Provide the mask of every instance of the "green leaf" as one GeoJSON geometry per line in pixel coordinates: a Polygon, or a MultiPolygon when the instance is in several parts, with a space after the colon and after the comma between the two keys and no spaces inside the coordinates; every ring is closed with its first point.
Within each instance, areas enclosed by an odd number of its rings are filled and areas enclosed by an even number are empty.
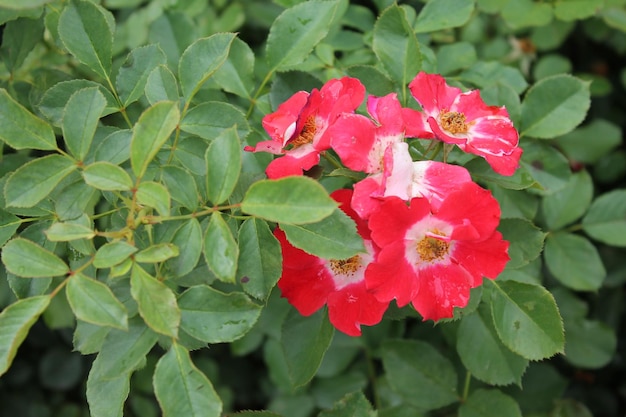
{"type": "Polygon", "coordinates": [[[124,107],[138,100],[144,93],[147,81],[150,75],[158,66],[166,63],[166,59],[165,55],[158,45],[153,44],[136,48],[129,53],[116,78],[116,85],[118,93],[124,107]]]}
{"type": "Polygon", "coordinates": [[[568,160],[557,150],[552,146],[545,142],[527,142],[525,146],[520,165],[531,175],[536,182],[533,188],[543,195],[548,195],[565,187],[569,181],[571,176],[571,171],[568,160]]]}
{"type": "Polygon", "coordinates": [[[395,88],[394,84],[388,76],[379,69],[373,66],[360,65],[357,65],[346,68],[347,74],[352,77],[357,78],[362,82],[366,89],[370,94],[383,97],[395,88]]]}
{"type": "Polygon", "coordinates": [[[168,260],[167,264],[175,276],[180,277],[184,276],[193,270],[197,264],[202,252],[203,239],[202,234],[202,229],[197,219],[193,218],[186,221],[181,227],[177,229],[172,239],[172,243],[179,248],[179,256],[168,260]]]}
{"type": "Polygon", "coordinates": [[[600,196],[593,202],[589,210],[582,221],[583,230],[592,238],[606,244],[621,247],[626,247],[626,190],[616,189],[600,196]]]}
{"type": "Polygon", "coordinates": [[[579,171],[571,176],[570,180],[564,188],[544,197],[541,202],[542,213],[546,224],[550,230],[558,230],[582,217],[591,203],[593,196],[593,182],[591,176],[585,171],[579,171]]]}
{"type": "Polygon", "coordinates": [[[109,162],[103,162],[96,162],[86,166],[82,172],[85,182],[89,185],[97,189],[107,191],[127,191],[131,190],[133,186],[133,182],[128,173],[120,167],[109,162]]]}
{"type": "Polygon", "coordinates": [[[10,176],[6,182],[4,192],[7,206],[20,207],[33,207],[51,193],[57,184],[77,168],[74,162],[70,159],[57,154],[52,154],[31,161],[23,165],[10,176]]]}
{"type": "Polygon", "coordinates": [[[249,188],[241,204],[242,210],[247,213],[270,221],[279,222],[283,224],[303,224],[317,222],[332,214],[338,205],[328,194],[322,186],[313,179],[302,176],[294,176],[273,180],[262,180],[255,183],[249,188]]]}
{"type": "Polygon", "coordinates": [[[508,417],[522,417],[522,413],[518,404],[514,399],[498,390],[494,389],[479,389],[472,392],[468,398],[460,405],[458,417],[498,417],[506,415],[508,417]]]}
{"type": "Polygon", "coordinates": [[[420,12],[414,25],[416,33],[423,33],[430,32],[462,26],[469,21],[474,9],[474,1],[460,0],[440,0],[427,3],[420,12]]]}
{"type": "Polygon", "coordinates": [[[154,208],[162,216],[169,216],[171,199],[167,188],[162,184],[154,182],[142,182],[137,189],[136,195],[137,197],[137,201],[142,205],[154,208]]]}
{"type": "Polygon", "coordinates": [[[91,87],[79,90],[71,96],[65,107],[62,122],[62,127],[65,143],[70,153],[78,160],[83,161],[89,150],[100,118],[106,106],[106,100],[97,87],[91,87]]]}
{"type": "Polygon", "coordinates": [[[97,268],[108,268],[117,265],[139,250],[136,247],[124,241],[115,241],[113,242],[107,243],[98,248],[94,258],[93,265],[97,268]]]}
{"type": "Polygon", "coordinates": [[[209,380],[191,361],[188,351],[177,343],[173,343],[169,350],[158,362],[155,369],[153,384],[156,397],[165,417],[183,416],[188,417],[220,417],[222,409],[222,403],[209,380]]]}
{"type": "Polygon", "coordinates": [[[495,86],[502,85],[512,88],[517,94],[521,94],[527,88],[528,84],[524,76],[519,69],[506,65],[496,61],[486,61],[479,60],[473,65],[458,76],[459,81],[468,81],[482,89],[495,86]]]}
{"type": "Polygon", "coordinates": [[[373,32],[372,49],[393,80],[405,90],[407,85],[422,68],[422,56],[418,42],[414,32],[408,21],[405,9],[397,5],[393,5],[382,12],[375,25],[373,32]]]}
{"type": "Polygon", "coordinates": [[[16,216],[12,214],[0,209],[0,247],[4,246],[4,245],[15,233],[19,227],[22,223],[20,219],[16,216]]]}
{"type": "Polygon", "coordinates": [[[297,225],[281,224],[280,226],[290,243],[306,252],[325,259],[347,259],[360,253],[366,252],[363,240],[357,232],[356,226],[353,220],[341,210],[338,207],[332,214],[319,222],[302,225],[297,225]]]}
{"type": "Polygon", "coordinates": [[[534,184],[535,180],[525,168],[518,168],[512,176],[504,176],[496,173],[486,161],[482,158],[475,158],[463,166],[471,172],[473,178],[477,180],[487,182],[491,184],[495,184],[503,188],[514,190],[522,190],[528,188],[534,184]]]}
{"type": "Polygon", "coordinates": [[[89,412],[91,417],[123,417],[123,412],[124,404],[130,391],[130,379],[131,373],[129,372],[114,378],[108,378],[103,376],[99,368],[99,362],[97,357],[92,366],[86,384],[86,395],[89,406],[89,412]]]}
{"type": "Polygon", "coordinates": [[[467,68],[476,62],[477,58],[477,54],[474,45],[468,42],[460,42],[447,45],[442,45],[437,52],[437,64],[438,74],[447,75],[459,70],[467,68]]]}
{"type": "Polygon", "coordinates": [[[604,5],[604,0],[562,0],[554,3],[554,14],[557,19],[568,21],[587,18],[595,15],[597,11],[602,9],[604,5]]]}
{"type": "Polygon", "coordinates": [[[302,62],[308,57],[315,46],[327,35],[339,6],[340,1],[327,1],[311,0],[286,9],[272,22],[267,40],[266,52],[268,65],[271,72],[287,69],[302,62]]]}
{"type": "Polygon", "coordinates": [[[235,37],[234,33],[218,33],[209,37],[200,39],[191,44],[183,53],[179,62],[178,72],[181,86],[184,97],[189,103],[201,87],[223,64],[228,56],[231,45],[235,37]]]}
{"type": "Polygon", "coordinates": [[[178,302],[182,315],[181,328],[198,340],[209,343],[227,343],[238,339],[247,333],[257,321],[262,307],[254,303],[244,294],[236,292],[227,294],[218,291],[210,287],[202,285],[190,288],[181,295],[178,302]]]}
{"type": "Polygon", "coordinates": [[[19,103],[12,98],[5,89],[0,89],[0,139],[14,149],[27,149],[54,150],[57,148],[55,136],[51,126],[31,113],[19,103]]]}
{"type": "Polygon", "coordinates": [[[217,211],[212,214],[204,239],[204,248],[203,252],[207,264],[213,273],[221,280],[227,282],[235,282],[236,271],[239,254],[239,249],[237,243],[233,237],[230,229],[222,217],[221,212],[217,211]]]}
{"type": "Polygon", "coordinates": [[[530,0],[516,0],[514,1],[508,1],[501,11],[502,16],[505,20],[512,28],[516,29],[529,26],[544,26],[551,22],[552,18],[552,5],[545,3],[537,3],[530,0]]]}
{"type": "Polygon", "coordinates": [[[178,124],[180,118],[180,114],[177,103],[173,102],[163,101],[156,104],[144,111],[135,125],[133,131],[131,142],[131,163],[133,171],[138,178],[143,177],[148,165],[168,139],[178,124]]]}
{"type": "Polygon", "coordinates": [[[87,277],[80,273],[74,275],[69,279],[66,290],[66,295],[69,303],[73,311],[77,318],[86,322],[102,326],[106,326],[123,329],[128,329],[127,314],[125,307],[115,296],[109,288],[103,283],[87,277]]]}
{"type": "Polygon", "coordinates": [[[7,243],[2,250],[1,255],[3,263],[8,271],[18,276],[28,278],[40,278],[66,275],[69,271],[69,267],[58,257],[53,253],[33,242],[23,238],[15,238],[7,243]]]}
{"type": "Polygon", "coordinates": [[[91,239],[95,236],[95,232],[89,227],[77,223],[63,222],[54,222],[45,232],[46,236],[51,242],[68,241],[83,239],[91,239]]]}
{"type": "Polygon", "coordinates": [[[563,232],[548,235],[544,254],[544,258],[546,265],[551,273],[565,286],[575,290],[584,291],[594,291],[600,288],[606,276],[606,271],[596,248],[589,240],[582,236],[563,232]]]}
{"type": "Polygon", "coordinates": [[[489,308],[482,303],[477,311],[462,318],[457,331],[456,348],[462,363],[474,377],[491,385],[506,385],[514,383],[521,387],[522,377],[528,365],[528,360],[514,353],[504,346],[498,337],[489,308]]]}
{"type": "Polygon", "coordinates": [[[311,380],[317,371],[333,337],[334,329],[328,320],[326,310],[322,309],[308,317],[302,316],[292,308],[283,323],[281,335],[281,344],[285,360],[288,367],[288,374],[293,387],[302,386],[311,380]]]}
{"type": "Polygon", "coordinates": [[[9,368],[16,354],[19,347],[26,337],[30,328],[37,320],[50,303],[50,296],[38,296],[20,300],[6,307],[0,314],[0,375],[3,375],[9,368]]]}
{"type": "Polygon", "coordinates": [[[74,351],[77,351],[84,355],[87,355],[99,352],[106,336],[112,328],[108,327],[105,327],[84,322],[78,319],[77,321],[73,336],[73,341],[74,351]]]}
{"type": "Polygon", "coordinates": [[[514,218],[510,219],[502,219],[499,226],[499,230],[503,233],[504,239],[510,242],[509,252],[510,260],[506,268],[519,268],[529,263],[538,257],[543,249],[543,245],[546,234],[526,219],[519,219],[514,218]]]}
{"type": "Polygon", "coordinates": [[[200,195],[196,186],[196,183],[192,175],[186,169],[171,165],[163,166],[161,171],[163,182],[171,194],[172,199],[183,205],[183,206],[192,211],[198,208],[200,204],[200,195]]]}
{"type": "Polygon", "coordinates": [[[255,58],[254,53],[250,47],[241,39],[235,38],[231,46],[228,58],[220,68],[215,73],[213,79],[226,91],[237,95],[244,98],[251,99],[250,93],[254,88],[254,66],[255,58]]]}
{"type": "MultiPolygon", "coordinates": [[[[43,38],[44,30],[43,19],[19,18],[13,21],[7,22],[3,30],[1,54],[8,70],[12,73],[22,65],[30,53],[43,38]]],[[[4,3],[0,0],[0,4],[4,3]]]]}
{"type": "Polygon", "coordinates": [[[160,101],[177,101],[179,97],[178,85],[174,74],[170,71],[166,65],[159,65],[151,71],[147,79],[145,87],[145,94],[150,104],[153,105],[160,101]]]}
{"type": "Polygon", "coordinates": [[[107,103],[101,117],[118,111],[119,107],[112,93],[102,85],[92,81],[81,79],[72,79],[74,80],[63,81],[56,84],[45,92],[40,102],[38,107],[42,114],[46,116],[54,126],[61,126],[62,120],[64,115],[65,107],[71,96],[78,91],[87,88],[97,87],[100,92],[105,98],[107,103]]]}
{"type": "Polygon", "coordinates": [[[206,152],[207,175],[206,175],[208,199],[215,205],[219,205],[228,199],[232,193],[237,183],[242,166],[242,147],[235,128],[231,128],[226,130],[211,143],[206,152]]]}
{"type": "Polygon", "coordinates": [[[67,50],[81,62],[102,77],[107,78],[111,71],[112,59],[113,37],[114,28],[111,27],[106,15],[106,11],[100,6],[90,1],[74,0],[65,7],[59,18],[58,27],[59,36],[67,50]]]}
{"type": "Polygon", "coordinates": [[[181,130],[198,136],[209,141],[214,141],[221,136],[231,134],[229,132],[235,129],[240,138],[246,137],[250,130],[246,116],[239,108],[227,103],[214,101],[212,102],[206,102],[192,108],[187,112],[180,125],[181,130]]]}
{"type": "Polygon", "coordinates": [[[567,337],[566,342],[564,359],[576,367],[588,369],[599,369],[609,364],[615,355],[617,346],[617,337],[614,330],[610,327],[602,322],[589,320],[565,320],[565,329],[567,337]]]}
{"type": "Polygon", "coordinates": [[[377,417],[377,412],[373,410],[372,406],[362,392],[355,392],[346,395],[333,406],[332,410],[322,411],[318,417],[377,417]]]}
{"type": "Polygon", "coordinates": [[[514,352],[530,360],[541,360],[563,352],[565,340],[562,320],[553,297],[546,289],[540,286],[510,281],[498,282],[486,280],[491,289],[491,311],[497,333],[503,343],[514,352]]]}
{"type": "Polygon", "coordinates": [[[106,337],[96,360],[93,366],[98,366],[101,377],[107,379],[117,378],[135,370],[141,366],[145,360],[146,356],[156,343],[158,336],[142,321],[140,317],[136,316],[128,320],[128,330],[124,330],[112,328],[106,337]]]}
{"type": "Polygon", "coordinates": [[[558,146],[568,158],[578,162],[593,164],[597,163],[600,158],[606,155],[621,144],[622,140],[622,132],[619,126],[604,119],[594,118],[591,122],[565,135],[555,139],[555,142],[558,146]],[[588,140],[593,137],[593,141],[588,140]]]}
{"type": "Polygon", "coordinates": [[[456,391],[457,383],[457,374],[451,362],[437,351],[433,346],[425,342],[410,340],[385,340],[381,347],[383,364],[389,383],[394,391],[400,395],[404,402],[423,410],[432,410],[458,401],[459,397],[456,391]],[[414,389],[420,387],[419,391],[414,389]]]}
{"type": "Polygon", "coordinates": [[[181,313],[177,305],[175,295],[170,288],[150,275],[138,265],[136,264],[132,267],[131,280],[131,295],[137,302],[140,314],[150,328],[156,332],[171,337],[177,337],[179,324],[180,324],[181,313]]]}
{"type": "Polygon", "coordinates": [[[237,276],[245,292],[253,297],[266,301],[281,275],[282,269],[282,254],[280,244],[274,236],[266,222],[253,218],[245,220],[239,230],[238,240],[240,253],[237,271],[237,276]]]}
{"type": "Polygon", "coordinates": [[[179,255],[179,250],[174,244],[170,243],[162,243],[158,244],[155,244],[149,247],[138,252],[134,256],[135,262],[148,263],[154,263],[163,262],[171,258],[175,257],[179,255]]]}
{"type": "Polygon", "coordinates": [[[53,0],[23,0],[16,2],[13,0],[0,0],[0,7],[4,8],[20,10],[29,9],[44,5],[52,1],[53,0]]]}
{"type": "Polygon", "coordinates": [[[548,139],[568,133],[584,120],[590,105],[590,96],[589,87],[590,83],[565,74],[561,74],[541,79],[527,91],[522,104],[522,113],[520,131],[520,136],[529,136],[544,139],[548,139]]]}

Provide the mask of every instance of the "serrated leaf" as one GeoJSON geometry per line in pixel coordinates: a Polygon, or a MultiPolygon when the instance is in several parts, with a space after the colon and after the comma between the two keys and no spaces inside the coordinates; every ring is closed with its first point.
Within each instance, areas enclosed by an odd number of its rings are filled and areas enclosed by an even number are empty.
{"type": "Polygon", "coordinates": [[[50,303],[50,296],[38,296],[20,300],[6,307],[0,314],[0,375],[3,375],[10,367],[19,347],[26,337],[30,328],[37,320],[50,303]]]}
{"type": "Polygon", "coordinates": [[[163,262],[173,257],[178,256],[179,252],[178,248],[174,244],[170,243],[161,243],[152,245],[138,252],[134,256],[135,262],[148,263],[154,263],[163,262]]]}
{"type": "Polygon", "coordinates": [[[503,343],[514,352],[530,360],[541,360],[563,352],[565,340],[562,320],[553,297],[546,289],[540,286],[510,281],[498,282],[486,280],[491,289],[491,311],[497,333],[503,343]]]}
{"type": "Polygon", "coordinates": [[[22,223],[22,221],[16,216],[12,214],[0,209],[0,247],[4,246],[4,245],[14,234],[22,223]]]}
{"type": "Polygon", "coordinates": [[[499,226],[499,230],[503,233],[504,239],[510,241],[509,254],[510,260],[506,268],[519,268],[527,264],[537,258],[540,254],[543,248],[544,241],[546,234],[526,219],[513,219],[502,219],[499,226]]]}
{"type": "Polygon", "coordinates": [[[180,115],[177,103],[166,101],[162,101],[157,103],[143,112],[133,129],[133,133],[131,141],[131,164],[133,171],[138,178],[142,178],[148,165],[169,138],[171,134],[179,123],[180,115]]]}
{"type": "Polygon", "coordinates": [[[334,329],[328,320],[326,310],[322,309],[308,317],[301,316],[298,312],[292,309],[283,323],[281,335],[281,346],[288,369],[289,378],[293,387],[299,387],[311,380],[317,371],[333,337],[334,329]]]}
{"type": "Polygon", "coordinates": [[[123,407],[130,391],[130,379],[131,373],[129,372],[114,378],[108,378],[103,376],[99,368],[99,362],[97,357],[89,373],[86,384],[86,395],[89,406],[89,412],[91,417],[123,417],[123,407]]]}
{"type": "Polygon", "coordinates": [[[119,107],[112,93],[102,85],[90,80],[78,79],[63,81],[56,84],[46,91],[41,99],[38,107],[42,114],[46,116],[54,126],[60,126],[63,118],[65,106],[72,95],[78,91],[87,88],[97,87],[100,92],[105,98],[107,103],[102,116],[117,112],[119,107]]]}
{"type": "Polygon", "coordinates": [[[568,133],[584,120],[590,105],[589,83],[565,74],[560,74],[555,76],[547,77],[539,81],[528,90],[522,103],[522,113],[520,131],[520,136],[527,136],[544,139],[553,138],[568,133]]]}
{"type": "Polygon", "coordinates": [[[107,326],[122,329],[128,329],[127,314],[126,309],[122,303],[116,298],[108,286],[103,283],[87,277],[79,273],[71,277],[68,282],[66,289],[66,295],[72,310],[78,319],[90,323],[102,326],[107,326]]]}
{"type": "Polygon", "coordinates": [[[242,149],[241,142],[234,127],[224,131],[221,135],[214,139],[208,148],[205,157],[207,168],[206,180],[207,182],[207,198],[215,205],[219,205],[228,199],[232,193],[237,183],[242,166],[242,149]]]}
{"type": "Polygon", "coordinates": [[[216,211],[211,216],[204,238],[204,247],[203,251],[207,265],[220,280],[227,282],[235,282],[236,271],[239,254],[239,249],[230,229],[222,217],[220,212],[216,211]]]}
{"type": "Polygon", "coordinates": [[[151,330],[143,321],[140,317],[136,316],[128,320],[128,329],[124,330],[112,328],[106,337],[96,360],[100,376],[105,379],[110,379],[117,378],[135,370],[141,365],[149,351],[153,348],[159,336],[151,330]]]}
{"type": "Polygon", "coordinates": [[[590,123],[584,125],[565,135],[555,139],[555,142],[568,158],[576,161],[588,164],[594,164],[613,149],[619,146],[622,141],[622,132],[619,126],[606,120],[598,118],[594,118],[590,123]],[[591,137],[595,138],[592,142],[588,139],[591,137]]]}
{"type": "Polygon", "coordinates": [[[159,65],[151,71],[147,79],[145,87],[145,94],[150,104],[153,105],[160,101],[177,101],[179,98],[178,84],[174,75],[166,65],[159,65]]]}
{"type": "Polygon", "coordinates": [[[47,4],[53,0],[21,0],[20,2],[16,2],[13,0],[0,0],[0,7],[4,8],[20,10],[30,9],[47,4]]]}
{"type": "Polygon", "coordinates": [[[250,130],[246,115],[238,108],[228,103],[215,101],[200,104],[190,109],[185,115],[180,126],[181,130],[198,136],[209,141],[213,141],[217,138],[236,128],[236,132],[240,138],[247,136],[250,130]]]}
{"type": "Polygon", "coordinates": [[[77,351],[84,355],[94,354],[99,352],[106,336],[112,328],[108,327],[105,327],[84,322],[78,319],[74,331],[73,338],[72,342],[73,342],[74,351],[77,351]]]}
{"type": "Polygon", "coordinates": [[[224,63],[215,73],[213,78],[224,90],[244,98],[251,99],[250,93],[254,87],[254,67],[255,57],[251,48],[241,39],[235,38],[231,46],[227,60],[224,63]]]}
{"type": "Polygon", "coordinates": [[[67,158],[57,154],[52,154],[31,161],[23,165],[10,176],[6,182],[4,192],[7,206],[22,207],[32,207],[49,195],[59,182],[77,168],[73,161],[67,158]]]}
{"type": "Polygon", "coordinates": [[[154,44],[133,49],[128,55],[124,63],[120,68],[116,80],[117,91],[124,107],[138,100],[144,93],[148,78],[154,69],[166,62],[165,55],[158,45],[154,44]]]}
{"type": "Polygon", "coordinates": [[[433,346],[425,342],[410,340],[385,340],[382,345],[381,349],[383,364],[391,387],[406,403],[423,410],[429,410],[439,408],[452,403],[458,401],[458,395],[456,391],[457,383],[457,374],[451,362],[437,351],[433,346]],[[415,387],[420,387],[419,391],[415,391],[415,387]]]}
{"type": "Polygon", "coordinates": [[[604,0],[562,0],[554,4],[554,14],[557,19],[568,21],[587,18],[595,15],[597,11],[602,9],[604,5],[604,0]]]}
{"type": "Polygon", "coordinates": [[[569,233],[560,232],[551,234],[547,237],[544,253],[544,258],[546,265],[555,278],[568,288],[581,291],[594,291],[600,288],[606,276],[606,271],[596,247],[585,237],[569,233]]]}
{"type": "Polygon", "coordinates": [[[154,182],[142,182],[137,189],[136,195],[137,197],[137,201],[142,205],[154,208],[162,216],[169,216],[171,200],[168,189],[162,184],[154,182]]]}
{"type": "Polygon", "coordinates": [[[529,142],[527,141],[520,164],[522,168],[528,172],[536,182],[533,186],[533,190],[537,190],[540,194],[547,195],[562,189],[566,186],[570,179],[572,173],[568,161],[557,149],[545,142],[529,142]]]}
{"type": "Polygon", "coordinates": [[[355,392],[346,395],[339,401],[335,403],[331,410],[322,411],[319,415],[319,417],[377,417],[377,412],[373,410],[372,406],[362,392],[355,392]]]}
{"type": "Polygon", "coordinates": [[[18,276],[28,278],[42,278],[66,275],[69,271],[69,266],[52,252],[29,240],[18,237],[8,242],[4,247],[1,254],[2,261],[9,272],[18,276]]]}
{"type": "Polygon", "coordinates": [[[172,239],[172,243],[178,247],[180,254],[176,257],[167,261],[167,265],[178,278],[184,276],[193,270],[197,264],[202,252],[203,242],[202,229],[197,219],[189,219],[176,231],[172,239]]]}
{"type": "Polygon", "coordinates": [[[372,49],[393,80],[405,90],[408,83],[422,68],[422,56],[416,36],[408,21],[405,10],[397,5],[393,5],[383,11],[376,23],[373,32],[372,49]]]}
{"type": "Polygon", "coordinates": [[[69,151],[77,160],[83,161],[89,150],[100,118],[106,106],[106,99],[100,91],[98,87],[91,87],[79,90],[72,95],[65,106],[62,121],[62,129],[65,143],[69,151]]]}
{"type": "Polygon", "coordinates": [[[57,148],[55,136],[51,126],[31,113],[19,103],[12,98],[5,89],[0,89],[0,139],[14,149],[28,149],[53,150],[57,148]]]}
{"type": "Polygon", "coordinates": [[[332,214],[337,205],[320,184],[312,179],[302,176],[294,176],[273,180],[262,180],[255,183],[249,188],[241,204],[242,210],[247,213],[270,221],[279,222],[283,224],[303,224],[317,222],[332,214]]]}
{"type": "Polygon", "coordinates": [[[482,158],[475,158],[463,166],[471,173],[473,178],[477,180],[487,182],[491,184],[495,184],[503,188],[513,190],[522,190],[531,187],[535,182],[535,180],[524,167],[519,167],[512,176],[504,176],[496,173],[486,161],[482,158]]]}
{"type": "Polygon", "coordinates": [[[620,247],[626,247],[626,190],[618,189],[604,194],[594,200],[589,210],[582,220],[583,230],[592,238],[607,244],[620,247]]]}
{"type": "Polygon", "coordinates": [[[102,77],[107,78],[111,72],[113,40],[113,29],[107,19],[106,11],[93,2],[81,0],[74,0],[65,7],[59,18],[58,27],[59,36],[68,51],[84,64],[102,77]]]}
{"type": "Polygon", "coordinates": [[[552,19],[552,5],[545,3],[537,3],[530,0],[516,0],[506,2],[501,11],[502,16],[509,25],[515,29],[530,26],[543,26],[548,24],[552,19]]]}
{"type": "Polygon", "coordinates": [[[134,264],[132,269],[131,278],[131,295],[137,301],[139,312],[141,316],[149,327],[156,332],[171,337],[177,337],[181,315],[180,310],[177,305],[175,294],[170,288],[150,275],[138,265],[134,264]]]}
{"type": "Polygon", "coordinates": [[[282,270],[282,256],[280,244],[274,236],[266,222],[258,219],[248,219],[240,226],[238,240],[240,253],[237,271],[237,276],[245,292],[258,299],[266,300],[280,277],[282,270]]]}
{"type": "Polygon", "coordinates": [[[568,183],[564,188],[544,197],[541,202],[542,213],[546,224],[550,230],[557,230],[579,219],[587,210],[593,198],[593,182],[591,176],[585,171],[580,171],[573,174],[568,183]]]}
{"type": "Polygon", "coordinates": [[[202,285],[192,287],[185,291],[180,297],[178,301],[182,316],[181,323],[181,328],[198,340],[209,343],[227,343],[238,339],[247,333],[257,321],[262,307],[254,303],[244,294],[236,292],[226,294],[207,286],[202,285]]]}
{"type": "Polygon", "coordinates": [[[522,417],[522,413],[518,404],[513,398],[495,389],[478,389],[470,394],[466,401],[463,402],[459,408],[459,417],[498,417],[506,415],[512,417],[522,417]]]}
{"type": "Polygon", "coordinates": [[[462,318],[457,331],[456,348],[463,365],[471,372],[473,377],[492,385],[506,385],[514,383],[521,387],[522,377],[528,365],[528,360],[514,353],[504,346],[500,340],[495,329],[489,308],[482,303],[477,311],[462,318]]]}
{"type": "Polygon", "coordinates": [[[339,6],[340,1],[325,1],[311,0],[291,7],[282,12],[272,23],[267,40],[266,52],[268,64],[271,72],[283,70],[298,64],[305,60],[316,45],[327,35],[339,6]]]}
{"type": "Polygon", "coordinates": [[[90,228],[77,223],[61,222],[54,222],[45,232],[46,236],[51,242],[68,241],[83,239],[91,239],[95,236],[95,232],[90,228]]]}
{"type": "Polygon", "coordinates": [[[173,343],[167,353],[158,361],[155,370],[153,383],[156,397],[163,412],[163,417],[174,417],[178,416],[193,417],[220,417],[222,409],[222,403],[209,380],[191,361],[188,351],[177,343],[173,343]]]}
{"type": "Polygon", "coordinates": [[[363,240],[357,231],[354,221],[341,210],[337,208],[332,214],[319,222],[302,225],[281,224],[280,226],[290,243],[306,252],[325,259],[347,259],[358,254],[366,251],[363,240]]]}
{"type": "MultiPolygon", "coordinates": [[[[17,69],[21,67],[28,55],[43,38],[44,30],[43,19],[32,19],[23,17],[12,21],[7,22],[3,30],[1,54],[8,70],[13,73],[17,69]]],[[[0,4],[6,3],[6,0],[2,0],[0,4]]]]}
{"type": "Polygon", "coordinates": [[[127,172],[120,167],[109,162],[96,162],[85,167],[82,172],[85,182],[89,185],[97,189],[105,191],[129,191],[133,186],[132,180],[127,172]]]}
{"type": "Polygon", "coordinates": [[[568,362],[577,367],[589,369],[599,369],[607,365],[614,357],[617,346],[617,336],[614,329],[606,324],[599,321],[589,320],[565,320],[565,329],[567,337],[564,359],[568,362]]]}
{"type": "Polygon", "coordinates": [[[460,0],[439,0],[426,3],[420,12],[414,25],[416,33],[423,33],[452,28],[461,26],[467,23],[473,12],[474,8],[474,1],[460,0]],[[451,13],[452,9],[455,12],[451,13]]]}
{"type": "Polygon", "coordinates": [[[139,250],[136,247],[124,241],[116,241],[114,242],[107,243],[98,248],[94,258],[93,265],[97,268],[108,268],[117,265],[139,250]]]}
{"type": "Polygon", "coordinates": [[[220,67],[224,63],[228,56],[231,45],[235,37],[234,33],[218,33],[209,37],[200,39],[191,44],[183,53],[179,62],[178,72],[181,86],[184,98],[189,102],[201,87],[220,67]]]}
{"type": "Polygon", "coordinates": [[[173,200],[174,200],[190,210],[195,210],[200,204],[200,196],[193,176],[186,170],[177,166],[169,165],[162,167],[161,171],[163,181],[170,193],[173,200]]]}

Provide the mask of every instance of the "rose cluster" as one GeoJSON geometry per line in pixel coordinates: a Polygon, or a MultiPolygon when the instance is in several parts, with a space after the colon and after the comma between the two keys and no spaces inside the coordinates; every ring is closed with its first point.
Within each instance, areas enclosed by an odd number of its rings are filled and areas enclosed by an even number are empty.
{"type": "Polygon", "coordinates": [[[495,279],[508,263],[508,243],[496,229],[500,219],[500,206],[491,193],[473,182],[468,171],[462,166],[431,160],[413,161],[406,138],[438,140],[484,158],[494,171],[503,175],[512,175],[518,166],[522,151],[518,144],[518,134],[504,107],[485,105],[478,90],[466,91],[448,85],[442,76],[421,72],[409,83],[409,89],[422,110],[402,107],[394,92],[383,97],[368,96],[366,105],[369,117],[355,112],[365,98],[365,88],[359,80],[348,77],[330,80],[319,90],[297,92],[263,120],[263,126],[271,138],[245,150],[280,155],[267,166],[266,173],[269,179],[301,174],[318,164],[321,154],[332,148],[347,168],[367,174],[364,179],[354,184],[353,189],[340,189],[330,195],[354,221],[367,251],[348,259],[321,259],[292,246],[280,229],[274,230],[283,250],[283,272],[278,284],[284,297],[304,315],[310,315],[327,304],[331,323],[342,332],[356,337],[361,334],[361,326],[378,324],[392,299],[401,307],[411,304],[425,320],[452,317],[454,308],[467,305],[471,288],[481,285],[483,277],[495,279]]]}

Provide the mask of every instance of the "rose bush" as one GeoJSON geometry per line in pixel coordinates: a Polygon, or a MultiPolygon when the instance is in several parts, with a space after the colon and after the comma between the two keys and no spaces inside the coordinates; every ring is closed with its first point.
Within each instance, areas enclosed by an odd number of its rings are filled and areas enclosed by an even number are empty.
{"type": "Polygon", "coordinates": [[[470,0],[403,1],[293,0],[255,1],[0,0],[1,44],[0,133],[3,149],[0,167],[0,415],[41,416],[237,416],[241,417],[444,416],[611,416],[625,413],[622,335],[626,232],[626,156],[622,141],[624,73],[618,61],[624,50],[626,5],[623,0],[554,1],[470,0]]]}

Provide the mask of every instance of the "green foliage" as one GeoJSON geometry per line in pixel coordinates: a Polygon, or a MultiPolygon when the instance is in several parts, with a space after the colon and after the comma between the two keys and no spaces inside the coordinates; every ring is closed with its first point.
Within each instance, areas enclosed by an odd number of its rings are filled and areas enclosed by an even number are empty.
{"type": "MultiPolygon", "coordinates": [[[[0,188],[0,403],[4,414],[29,416],[130,416],[351,417],[482,416],[623,415],[617,400],[623,387],[622,341],[626,229],[626,157],[622,135],[625,106],[619,95],[626,83],[619,59],[626,50],[626,4],[620,0],[457,0],[352,2],[345,0],[158,1],[0,0],[0,22],[4,25],[0,55],[0,188]],[[482,159],[451,151],[446,160],[462,166],[501,203],[502,217],[498,229],[509,243],[509,263],[501,276],[474,290],[468,307],[436,325],[422,321],[411,307],[391,307],[379,325],[364,328],[360,339],[334,332],[326,308],[304,317],[279,296],[283,256],[273,230],[279,227],[294,246],[324,259],[348,259],[366,249],[353,221],[339,209],[328,192],[351,185],[358,174],[339,166],[332,150],[307,174],[268,181],[263,173],[272,155],[244,152],[245,147],[267,139],[262,119],[296,91],[310,91],[333,77],[358,77],[373,96],[396,93],[404,106],[416,107],[406,86],[419,71],[438,72],[463,90],[478,89],[488,105],[505,106],[519,132],[524,153],[519,168],[513,176],[500,176],[482,159]]],[[[414,140],[410,151],[421,159],[431,150],[425,141],[414,140]]]]}

